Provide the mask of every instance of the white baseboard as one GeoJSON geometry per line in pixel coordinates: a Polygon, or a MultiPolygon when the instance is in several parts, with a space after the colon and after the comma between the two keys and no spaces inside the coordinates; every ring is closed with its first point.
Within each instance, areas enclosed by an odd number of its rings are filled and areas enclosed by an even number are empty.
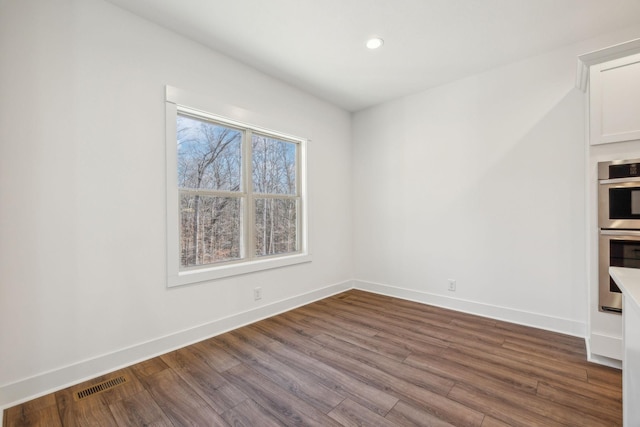
{"type": "Polygon", "coordinates": [[[0,425],[2,425],[2,414],[5,409],[16,405],[90,379],[134,364],[246,325],[353,288],[353,281],[346,281],[304,294],[262,306],[185,330],[115,351],[98,357],[82,361],[11,383],[0,386],[0,425]]]}
{"type": "Polygon", "coordinates": [[[582,338],[586,338],[586,324],[569,319],[555,317],[508,308],[465,300],[414,290],[360,280],[354,280],[354,288],[362,290],[413,301],[476,315],[551,331],[557,332],[582,338]]]}

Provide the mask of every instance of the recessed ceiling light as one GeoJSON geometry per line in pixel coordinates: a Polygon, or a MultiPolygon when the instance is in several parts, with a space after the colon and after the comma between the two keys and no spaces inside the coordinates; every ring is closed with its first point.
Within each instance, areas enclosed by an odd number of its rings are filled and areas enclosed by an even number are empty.
{"type": "Polygon", "coordinates": [[[366,44],[367,48],[371,49],[372,50],[380,48],[384,43],[384,40],[378,37],[374,37],[367,40],[366,44]]]}

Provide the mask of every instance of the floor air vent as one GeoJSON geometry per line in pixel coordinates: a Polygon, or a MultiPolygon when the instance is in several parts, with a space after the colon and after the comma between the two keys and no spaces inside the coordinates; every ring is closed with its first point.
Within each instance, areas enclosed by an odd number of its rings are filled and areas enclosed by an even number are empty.
{"type": "Polygon", "coordinates": [[[100,383],[87,388],[76,393],[76,400],[81,400],[91,396],[108,390],[115,387],[123,384],[127,382],[127,379],[124,375],[119,377],[115,378],[104,381],[100,383]]]}

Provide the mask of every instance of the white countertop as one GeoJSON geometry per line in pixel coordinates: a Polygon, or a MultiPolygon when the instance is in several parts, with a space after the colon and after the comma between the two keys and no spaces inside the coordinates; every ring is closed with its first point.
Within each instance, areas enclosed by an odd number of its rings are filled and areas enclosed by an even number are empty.
{"type": "Polygon", "coordinates": [[[623,364],[622,368],[623,420],[623,426],[640,426],[640,405],[636,404],[640,401],[640,328],[637,328],[640,324],[640,269],[617,267],[609,267],[610,274],[623,293],[623,310],[622,314],[623,334],[623,364]]]}
{"type": "Polygon", "coordinates": [[[609,273],[623,293],[627,297],[627,301],[632,301],[638,307],[640,307],[640,269],[620,267],[609,267],[609,273]]]}

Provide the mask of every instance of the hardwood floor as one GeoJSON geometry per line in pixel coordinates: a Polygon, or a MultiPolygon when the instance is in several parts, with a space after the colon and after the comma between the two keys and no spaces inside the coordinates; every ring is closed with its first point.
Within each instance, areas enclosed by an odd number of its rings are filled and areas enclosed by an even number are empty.
{"type": "Polygon", "coordinates": [[[616,426],[622,425],[621,373],[617,370],[586,362],[584,343],[582,339],[479,317],[369,293],[353,290],[297,309],[6,410],[4,426],[271,426],[290,425],[331,426],[616,426]],[[125,376],[126,382],[78,401],[77,392],[104,381],[125,376]]]}

